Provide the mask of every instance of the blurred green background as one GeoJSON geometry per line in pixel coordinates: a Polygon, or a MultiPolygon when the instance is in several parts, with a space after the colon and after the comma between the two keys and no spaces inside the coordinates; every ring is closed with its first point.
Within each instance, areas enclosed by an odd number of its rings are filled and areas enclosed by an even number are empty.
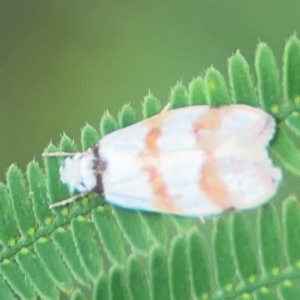
{"type": "Polygon", "coordinates": [[[98,128],[100,117],[107,108],[115,117],[119,108],[129,101],[141,117],[140,104],[149,89],[163,102],[167,102],[171,86],[179,80],[186,84],[193,78],[204,72],[207,67],[213,65],[226,75],[227,58],[239,48],[253,69],[254,53],[258,41],[265,41],[272,47],[281,67],[282,56],[284,44],[288,37],[295,32],[299,32],[300,24],[299,14],[300,2],[296,1],[172,1],[168,0],[152,1],[102,1],[98,0],[76,1],[72,0],[40,1],[23,1],[1,0],[0,9],[0,129],[1,144],[0,180],[4,180],[6,170],[11,163],[16,163],[24,170],[27,163],[34,157],[39,161],[44,148],[50,140],[57,144],[63,131],[79,142],[80,129],[86,122],[98,128]]]}

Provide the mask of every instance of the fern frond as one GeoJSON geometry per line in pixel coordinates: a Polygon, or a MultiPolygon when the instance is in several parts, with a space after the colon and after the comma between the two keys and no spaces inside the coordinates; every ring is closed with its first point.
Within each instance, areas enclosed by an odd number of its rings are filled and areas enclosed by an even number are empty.
{"type": "MultiPolygon", "coordinates": [[[[283,82],[281,87],[279,70],[272,50],[264,43],[259,44],[255,55],[256,86],[245,58],[238,52],[228,60],[229,90],[223,75],[212,67],[207,70],[204,77],[194,78],[187,88],[178,82],[171,91],[170,102],[172,108],[205,104],[216,106],[237,103],[260,107],[273,115],[277,121],[276,136],[269,148],[272,157],[282,170],[284,175],[280,188],[272,201],[257,209],[245,212],[229,212],[213,218],[208,218],[204,224],[198,219],[126,210],[109,205],[100,195],[91,195],[67,206],[49,210],[49,204],[70,197],[69,190],[60,182],[59,171],[62,160],[56,157],[45,157],[43,170],[34,160],[28,164],[26,175],[28,184],[20,170],[13,164],[7,172],[7,184],[0,183],[0,299],[79,299],[144,300],[191,299],[278,299],[300,299],[300,207],[299,203],[300,161],[300,42],[294,35],[286,44],[284,53],[283,82]]],[[[106,112],[100,123],[101,137],[136,122],[135,111],[126,104],[119,113],[118,122],[106,112]]],[[[98,130],[86,124],[81,132],[81,147],[83,151],[97,142],[99,138],[98,130]]],[[[148,118],[160,112],[162,105],[150,92],[143,104],[143,117],[148,118]]],[[[47,152],[64,151],[77,151],[77,145],[64,134],[58,147],[51,144],[46,148],[47,152]]]]}

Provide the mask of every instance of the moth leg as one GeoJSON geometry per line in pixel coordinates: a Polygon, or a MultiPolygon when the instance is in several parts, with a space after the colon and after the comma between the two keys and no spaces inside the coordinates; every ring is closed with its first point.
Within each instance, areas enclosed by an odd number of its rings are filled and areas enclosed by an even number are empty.
{"type": "Polygon", "coordinates": [[[77,199],[83,197],[84,197],[89,193],[80,193],[82,194],[75,195],[67,199],[54,203],[49,205],[49,208],[52,208],[65,205],[69,203],[73,202],[77,199]]]}

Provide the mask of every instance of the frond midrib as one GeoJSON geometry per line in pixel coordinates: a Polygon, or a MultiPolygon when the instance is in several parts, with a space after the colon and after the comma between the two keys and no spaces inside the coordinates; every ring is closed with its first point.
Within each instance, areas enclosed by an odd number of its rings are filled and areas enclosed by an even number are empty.
{"type": "Polygon", "coordinates": [[[79,216],[87,215],[92,211],[103,204],[103,202],[98,200],[100,200],[100,196],[90,196],[88,202],[83,205],[78,205],[67,207],[57,208],[60,210],[60,214],[54,215],[54,217],[49,225],[40,225],[33,235],[29,235],[25,237],[19,239],[14,246],[9,247],[5,247],[1,250],[0,255],[0,262],[5,261],[3,260],[8,259],[19,252],[23,248],[29,247],[41,238],[49,236],[53,232],[60,227],[68,225],[71,221],[79,216]]]}

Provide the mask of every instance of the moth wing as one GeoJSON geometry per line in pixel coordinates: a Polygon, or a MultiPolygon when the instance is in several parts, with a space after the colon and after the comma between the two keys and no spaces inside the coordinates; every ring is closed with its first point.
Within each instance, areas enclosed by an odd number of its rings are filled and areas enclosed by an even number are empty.
{"type": "Polygon", "coordinates": [[[220,108],[220,116],[221,122],[220,127],[219,134],[224,136],[224,140],[230,136],[234,136],[236,140],[237,145],[240,146],[247,147],[248,145],[259,144],[263,147],[267,145],[273,136],[275,131],[275,122],[273,117],[260,109],[244,105],[231,105],[220,108]]]}
{"type": "Polygon", "coordinates": [[[169,111],[126,128],[117,131],[105,137],[100,141],[99,154],[107,167],[103,175],[103,182],[105,197],[111,203],[127,208],[148,211],[166,212],[194,216],[203,216],[216,214],[229,207],[244,208],[255,206],[267,200],[275,192],[281,177],[280,171],[272,166],[265,149],[266,145],[274,134],[274,122],[273,118],[259,109],[241,105],[232,105],[227,107],[217,108],[211,108],[207,106],[191,107],[169,111]]]}
{"type": "Polygon", "coordinates": [[[269,158],[265,149],[261,149],[258,151],[254,149],[232,152],[232,155],[223,156],[216,159],[217,173],[219,177],[227,188],[227,194],[231,201],[232,207],[238,209],[243,209],[258,206],[269,200],[275,193],[282,177],[280,169],[274,166],[269,158]]]}
{"type": "Polygon", "coordinates": [[[170,152],[161,154],[156,162],[147,169],[143,170],[141,166],[136,164],[136,160],[131,157],[127,157],[123,156],[124,159],[114,161],[109,167],[103,177],[105,195],[105,199],[111,203],[126,208],[146,211],[157,212],[174,213],[180,215],[200,216],[212,215],[223,211],[223,207],[218,206],[209,199],[201,190],[199,183],[200,176],[204,158],[203,153],[198,150],[192,150],[188,151],[170,152]]]}
{"type": "Polygon", "coordinates": [[[190,216],[207,216],[217,214],[229,208],[242,209],[254,207],[262,204],[272,197],[276,190],[281,178],[280,170],[271,165],[270,161],[254,160],[243,155],[223,157],[215,161],[212,166],[207,164],[207,160],[197,151],[188,151],[188,153],[169,153],[167,157],[163,157],[152,179],[138,168],[129,168],[130,164],[134,162],[129,157],[124,165],[124,160],[117,162],[116,169],[126,171],[123,178],[110,177],[108,172],[104,178],[107,188],[104,195],[108,201],[121,207],[146,211],[172,213],[190,216]]]}

